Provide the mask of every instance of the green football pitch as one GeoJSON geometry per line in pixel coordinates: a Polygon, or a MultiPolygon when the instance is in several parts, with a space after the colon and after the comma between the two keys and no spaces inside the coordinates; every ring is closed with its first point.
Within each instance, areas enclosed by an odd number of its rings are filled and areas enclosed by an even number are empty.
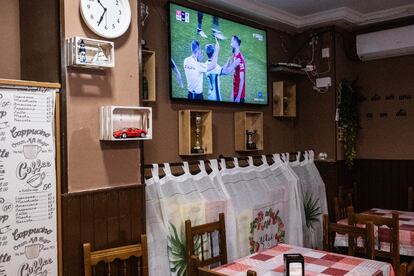
{"type": "MultiPolygon", "coordinates": [[[[250,27],[219,18],[219,29],[227,39],[219,40],[220,48],[219,61],[219,65],[224,66],[228,58],[233,56],[230,44],[232,35],[236,35],[242,40],[240,50],[246,62],[246,97],[245,101],[248,103],[255,103],[254,98],[257,98],[258,92],[262,92],[265,103],[267,99],[266,36],[265,31],[250,27]],[[255,34],[261,35],[264,40],[259,40],[255,34]]],[[[191,41],[198,40],[203,50],[203,61],[208,60],[205,51],[206,44],[215,44],[216,42],[211,30],[213,17],[205,13],[203,17],[202,28],[208,37],[204,38],[197,34],[197,12],[171,3],[170,15],[171,43],[171,56],[175,62],[182,76],[184,87],[180,87],[173,72],[171,74],[172,92],[173,98],[187,98],[188,94],[187,85],[183,64],[185,58],[191,55],[191,41]],[[189,13],[189,23],[176,20],[176,9],[189,13]]],[[[220,76],[222,101],[231,101],[233,74],[220,76]]],[[[203,93],[204,99],[207,99],[208,91],[207,77],[204,77],[203,86],[203,93]]]]}

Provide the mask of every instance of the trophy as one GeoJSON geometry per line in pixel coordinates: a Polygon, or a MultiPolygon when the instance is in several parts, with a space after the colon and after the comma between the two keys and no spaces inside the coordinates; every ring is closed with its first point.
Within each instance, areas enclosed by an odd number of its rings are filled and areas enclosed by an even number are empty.
{"type": "Polygon", "coordinates": [[[204,151],[201,147],[200,139],[201,127],[202,116],[198,113],[196,113],[194,117],[195,123],[195,142],[194,146],[191,151],[193,153],[204,153],[204,151]]]}
{"type": "Polygon", "coordinates": [[[255,130],[246,130],[247,139],[246,148],[249,150],[253,150],[257,149],[256,144],[254,141],[254,139],[256,135],[257,131],[255,130]]]}

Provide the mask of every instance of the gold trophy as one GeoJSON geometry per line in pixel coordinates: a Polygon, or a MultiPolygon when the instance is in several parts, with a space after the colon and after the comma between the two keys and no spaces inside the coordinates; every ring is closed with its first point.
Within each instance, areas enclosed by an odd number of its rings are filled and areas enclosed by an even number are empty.
{"type": "Polygon", "coordinates": [[[200,137],[201,131],[201,126],[202,118],[200,114],[198,113],[196,113],[194,117],[195,125],[195,142],[194,146],[191,151],[193,153],[204,153],[204,151],[201,147],[200,137]]]}

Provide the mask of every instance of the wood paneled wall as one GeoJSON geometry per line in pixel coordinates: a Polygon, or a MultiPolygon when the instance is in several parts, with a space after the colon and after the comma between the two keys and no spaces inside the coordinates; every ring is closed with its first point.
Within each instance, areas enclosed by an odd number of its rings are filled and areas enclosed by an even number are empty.
{"type": "Polygon", "coordinates": [[[56,82],[60,82],[60,35],[59,26],[60,22],[59,15],[59,1],[53,0],[32,0],[34,1],[19,0],[20,24],[20,31],[21,79],[26,80],[56,82]]]}
{"type": "MultiPolygon", "coordinates": [[[[62,195],[62,199],[63,243],[62,247],[63,259],[63,275],[83,275],[83,254],[82,243],[90,242],[93,250],[97,250],[126,245],[140,242],[139,238],[141,234],[145,232],[145,192],[144,185],[131,185],[129,186],[98,190],[87,192],[71,193],[62,195]]],[[[128,267],[135,272],[130,272],[129,275],[139,275],[134,264],[134,260],[129,260],[128,267]]],[[[120,275],[116,272],[122,268],[123,263],[118,266],[112,267],[111,276],[120,275]]],[[[104,271],[105,267],[98,267],[95,275],[108,275],[104,271]]]]}
{"type": "Polygon", "coordinates": [[[331,162],[315,162],[325,183],[330,213],[332,214],[333,197],[337,195],[338,186],[348,187],[352,187],[354,181],[357,183],[357,194],[356,203],[357,211],[363,211],[372,208],[382,208],[400,210],[407,210],[408,197],[407,192],[409,186],[414,186],[414,160],[401,160],[357,159],[352,170],[347,168],[344,161],[331,162]]]}
{"type": "Polygon", "coordinates": [[[363,210],[376,207],[381,208],[401,210],[407,210],[407,205],[408,201],[407,196],[407,191],[409,186],[414,186],[414,160],[386,160],[364,159],[360,159],[356,161],[355,172],[355,179],[357,183],[359,197],[358,204],[360,209],[363,210]]]}

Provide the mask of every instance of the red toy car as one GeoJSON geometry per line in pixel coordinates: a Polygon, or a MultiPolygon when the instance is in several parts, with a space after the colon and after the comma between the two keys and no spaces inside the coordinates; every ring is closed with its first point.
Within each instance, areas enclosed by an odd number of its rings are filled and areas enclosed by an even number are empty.
{"type": "Polygon", "coordinates": [[[116,138],[133,138],[137,137],[144,138],[146,137],[147,133],[145,130],[137,128],[124,128],[120,130],[118,130],[113,132],[113,137],[116,138]]]}

